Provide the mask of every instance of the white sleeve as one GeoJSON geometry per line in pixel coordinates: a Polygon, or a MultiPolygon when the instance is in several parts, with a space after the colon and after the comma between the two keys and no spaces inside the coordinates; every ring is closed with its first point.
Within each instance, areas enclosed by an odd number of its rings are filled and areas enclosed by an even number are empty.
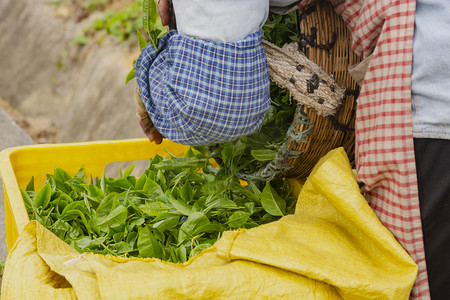
{"type": "Polygon", "coordinates": [[[270,0],[270,6],[283,7],[288,6],[296,2],[301,2],[298,0],[270,0]]]}
{"type": "Polygon", "coordinates": [[[229,42],[241,40],[248,35],[257,31],[263,26],[267,18],[269,10],[269,0],[173,0],[173,4],[176,17],[177,27],[179,33],[195,37],[206,40],[229,42]]]}

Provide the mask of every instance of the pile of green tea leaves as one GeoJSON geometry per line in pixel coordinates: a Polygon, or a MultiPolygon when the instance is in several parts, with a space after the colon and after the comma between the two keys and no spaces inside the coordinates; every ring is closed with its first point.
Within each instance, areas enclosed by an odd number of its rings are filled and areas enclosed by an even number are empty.
{"type": "Polygon", "coordinates": [[[243,144],[237,143],[223,148],[221,156],[223,160],[223,167],[215,168],[207,155],[190,148],[183,157],[173,157],[169,159],[157,156],[151,159],[149,168],[138,177],[132,176],[133,165],[120,172],[120,178],[105,177],[86,179],[83,167],[73,176],[57,166],[54,170],[54,174],[47,174],[47,181],[39,191],[35,191],[33,178],[25,189],[21,191],[29,217],[36,220],[78,251],[127,256],[153,257],[172,262],[183,262],[214,244],[220,238],[222,231],[240,228],[252,228],[278,219],[283,215],[293,213],[295,208],[295,199],[289,195],[291,191],[286,181],[279,180],[268,183],[252,183],[244,186],[232,173],[233,167],[243,154],[243,144]]]}
{"type": "MultiPolygon", "coordinates": [[[[222,150],[230,145],[241,144],[246,145],[243,154],[236,163],[238,171],[246,174],[250,174],[255,172],[262,168],[274,159],[279,151],[280,147],[286,140],[286,134],[293,121],[294,116],[297,106],[297,102],[293,100],[287,90],[279,86],[271,80],[270,94],[271,98],[271,106],[266,116],[260,129],[256,132],[248,136],[242,137],[232,142],[215,145],[212,148],[211,156],[220,163],[222,150]]],[[[297,42],[300,40],[299,33],[299,28],[297,20],[297,10],[285,15],[270,14],[263,28],[264,39],[269,41],[280,47],[287,43],[297,42]]]]}

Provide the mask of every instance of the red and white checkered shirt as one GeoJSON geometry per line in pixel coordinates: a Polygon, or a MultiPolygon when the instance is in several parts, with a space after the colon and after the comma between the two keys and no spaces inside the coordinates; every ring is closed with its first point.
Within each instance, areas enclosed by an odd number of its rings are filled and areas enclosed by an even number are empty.
{"type": "MultiPolygon", "coordinates": [[[[330,0],[337,13],[341,15],[352,32],[353,49],[362,59],[372,54],[371,58],[358,101],[356,116],[356,160],[358,180],[365,184],[366,199],[381,221],[393,234],[419,266],[417,278],[411,294],[411,299],[430,299],[425,258],[418,192],[412,130],[411,105],[411,72],[416,0],[330,0]]],[[[314,2],[314,0],[304,0],[297,6],[304,7],[314,2]]]]}

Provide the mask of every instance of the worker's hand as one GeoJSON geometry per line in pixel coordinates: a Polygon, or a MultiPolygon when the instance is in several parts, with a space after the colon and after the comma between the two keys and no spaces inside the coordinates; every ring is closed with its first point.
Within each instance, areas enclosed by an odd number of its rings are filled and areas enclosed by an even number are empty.
{"type": "Polygon", "coordinates": [[[137,115],[137,120],[142,129],[144,133],[151,142],[155,142],[156,144],[160,144],[164,138],[162,135],[154,126],[141,99],[139,89],[139,88],[136,84],[135,95],[135,101],[137,106],[137,110],[136,117],[137,115]]]}
{"type": "Polygon", "coordinates": [[[163,26],[167,26],[169,23],[170,12],[169,9],[169,4],[168,0],[159,0],[158,3],[158,12],[163,26]]]}
{"type": "Polygon", "coordinates": [[[158,13],[161,19],[161,22],[163,26],[168,26],[170,30],[175,29],[176,29],[176,19],[175,14],[173,8],[172,1],[170,0],[159,0],[158,3],[158,13]]]}

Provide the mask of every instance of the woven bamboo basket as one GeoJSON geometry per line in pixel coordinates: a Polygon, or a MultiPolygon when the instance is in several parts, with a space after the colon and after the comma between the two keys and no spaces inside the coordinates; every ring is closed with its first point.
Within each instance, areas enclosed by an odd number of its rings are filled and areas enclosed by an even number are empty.
{"type": "Polygon", "coordinates": [[[343,98],[338,107],[332,115],[323,116],[312,107],[305,105],[299,106],[285,142],[278,153],[276,158],[265,167],[254,174],[238,174],[242,179],[263,180],[269,181],[279,177],[307,177],[318,160],[334,148],[343,147],[347,153],[353,166],[354,164],[354,150],[355,136],[354,125],[355,121],[356,99],[359,92],[359,87],[357,83],[350,75],[348,71],[349,67],[360,62],[360,58],[353,51],[351,45],[351,33],[341,17],[335,13],[334,9],[328,2],[318,1],[310,7],[297,11],[299,23],[301,40],[298,45],[300,50],[304,55],[332,77],[337,85],[343,88],[345,92],[343,98]]]}

